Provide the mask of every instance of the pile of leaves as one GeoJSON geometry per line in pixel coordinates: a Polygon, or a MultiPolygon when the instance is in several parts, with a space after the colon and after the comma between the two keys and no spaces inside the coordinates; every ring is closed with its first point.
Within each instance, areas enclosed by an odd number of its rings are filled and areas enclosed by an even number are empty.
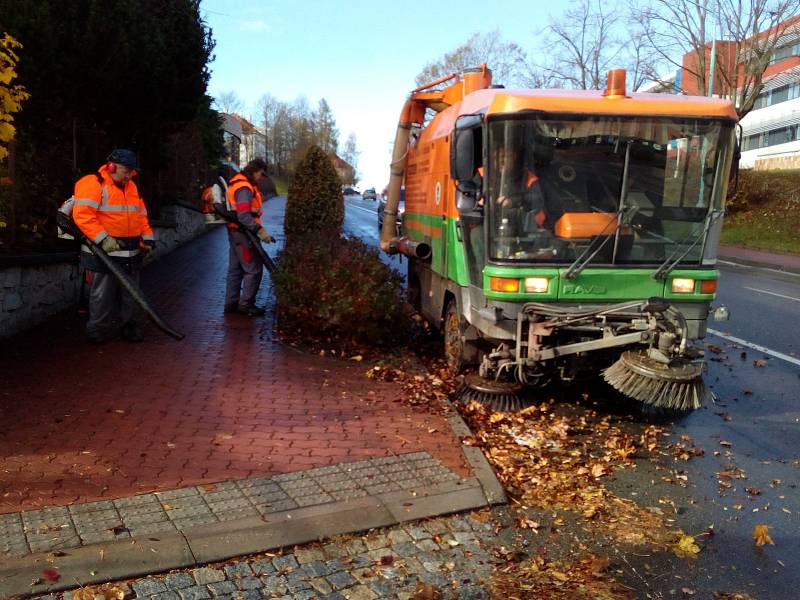
{"type": "Polygon", "coordinates": [[[616,582],[606,574],[611,562],[605,557],[591,556],[568,563],[561,563],[557,561],[548,561],[541,555],[521,563],[512,569],[500,569],[492,578],[492,597],[520,600],[527,598],[546,598],[556,600],[571,600],[582,598],[597,600],[633,600],[634,596],[629,589],[616,582]]]}
{"type": "Polygon", "coordinates": [[[439,361],[424,371],[411,365],[406,365],[402,368],[390,365],[376,365],[369,369],[366,374],[368,378],[376,381],[399,382],[403,392],[400,399],[404,403],[432,414],[444,414],[450,410],[449,398],[454,392],[457,382],[451,375],[444,361],[439,361]]]}
{"type": "Polygon", "coordinates": [[[474,402],[465,407],[464,414],[474,434],[477,444],[481,446],[503,485],[521,503],[547,509],[566,510],[578,513],[589,523],[600,525],[619,540],[628,543],[665,545],[672,535],[665,526],[659,508],[643,509],[632,502],[618,497],[603,485],[602,479],[620,468],[633,466],[633,456],[638,452],[647,452],[646,439],[636,439],[612,425],[608,415],[600,416],[593,412],[580,413],[573,415],[556,413],[553,403],[543,403],[515,413],[492,412],[482,405],[474,402]]]}

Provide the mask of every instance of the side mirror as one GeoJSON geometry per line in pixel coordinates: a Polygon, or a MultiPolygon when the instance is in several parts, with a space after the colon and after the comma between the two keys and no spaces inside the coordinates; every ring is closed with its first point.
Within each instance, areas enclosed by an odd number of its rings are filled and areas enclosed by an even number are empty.
{"type": "Polygon", "coordinates": [[[451,177],[457,181],[465,181],[471,179],[475,170],[474,157],[474,139],[475,129],[464,129],[454,131],[454,138],[451,148],[451,177]]]}
{"type": "Polygon", "coordinates": [[[733,190],[729,192],[729,196],[733,196],[738,191],[739,177],[739,165],[741,153],[743,130],[741,125],[737,123],[737,127],[739,130],[739,134],[738,139],[735,140],[734,151],[732,159],[732,172],[731,174],[734,180],[733,190]]]}
{"type": "Polygon", "coordinates": [[[452,136],[450,156],[450,164],[451,178],[457,181],[465,181],[472,178],[478,165],[476,161],[476,149],[480,150],[483,116],[478,114],[461,115],[456,121],[452,136]]]}

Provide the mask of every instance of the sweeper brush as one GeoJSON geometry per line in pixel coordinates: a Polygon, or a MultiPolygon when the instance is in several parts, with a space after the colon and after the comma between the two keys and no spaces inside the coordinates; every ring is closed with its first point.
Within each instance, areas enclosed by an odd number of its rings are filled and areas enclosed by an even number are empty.
{"type": "Polygon", "coordinates": [[[513,412],[527,407],[530,403],[525,396],[525,388],[522,384],[514,382],[501,382],[485,379],[474,373],[468,373],[460,385],[456,390],[454,398],[457,402],[464,404],[474,401],[490,407],[493,411],[504,412],[513,412]]]}
{"type": "Polygon", "coordinates": [[[678,411],[686,411],[700,408],[707,393],[702,378],[701,367],[687,360],[674,361],[667,365],[652,358],[644,351],[626,351],[615,364],[604,370],[603,375],[606,382],[623,394],[651,406],[678,411]]]}

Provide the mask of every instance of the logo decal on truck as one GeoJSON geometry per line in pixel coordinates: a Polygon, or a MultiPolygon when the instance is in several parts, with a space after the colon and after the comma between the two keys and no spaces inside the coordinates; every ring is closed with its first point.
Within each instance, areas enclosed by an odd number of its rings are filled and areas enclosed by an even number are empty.
{"type": "Polygon", "coordinates": [[[598,285],[565,284],[563,287],[564,294],[572,294],[576,295],[581,294],[605,294],[607,290],[606,286],[598,285]]]}

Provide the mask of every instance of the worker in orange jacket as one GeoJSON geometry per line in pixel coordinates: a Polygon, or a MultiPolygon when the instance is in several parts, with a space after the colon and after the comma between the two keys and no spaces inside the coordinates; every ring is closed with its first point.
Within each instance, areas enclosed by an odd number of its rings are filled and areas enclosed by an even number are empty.
{"type": "MultiPolygon", "coordinates": [[[[116,149],[108,156],[107,161],[96,173],[85,176],[76,182],[74,194],[73,220],[87,238],[99,245],[104,252],[131,275],[132,279],[138,283],[143,253],[149,253],[155,246],[154,234],[148,220],[146,207],[132,178],[136,176],[139,168],[136,153],[125,149],[116,149]]],[[[81,265],[93,273],[89,301],[89,319],[86,326],[87,339],[94,343],[101,343],[110,339],[114,314],[119,309],[122,323],[122,338],[131,342],[142,342],[143,336],[137,323],[134,301],[113,276],[86,246],[82,246],[81,265]]]]}
{"type": "Polygon", "coordinates": [[[251,246],[248,237],[240,230],[243,228],[257,234],[261,241],[276,242],[262,225],[262,197],[258,183],[267,177],[266,171],[267,167],[266,162],[261,158],[256,158],[248,163],[241,172],[232,177],[229,182],[227,194],[228,210],[236,212],[238,224],[228,223],[229,247],[229,267],[227,276],[224,312],[229,313],[238,312],[251,316],[259,316],[264,314],[265,310],[254,303],[261,282],[263,265],[261,259],[251,246]]]}

